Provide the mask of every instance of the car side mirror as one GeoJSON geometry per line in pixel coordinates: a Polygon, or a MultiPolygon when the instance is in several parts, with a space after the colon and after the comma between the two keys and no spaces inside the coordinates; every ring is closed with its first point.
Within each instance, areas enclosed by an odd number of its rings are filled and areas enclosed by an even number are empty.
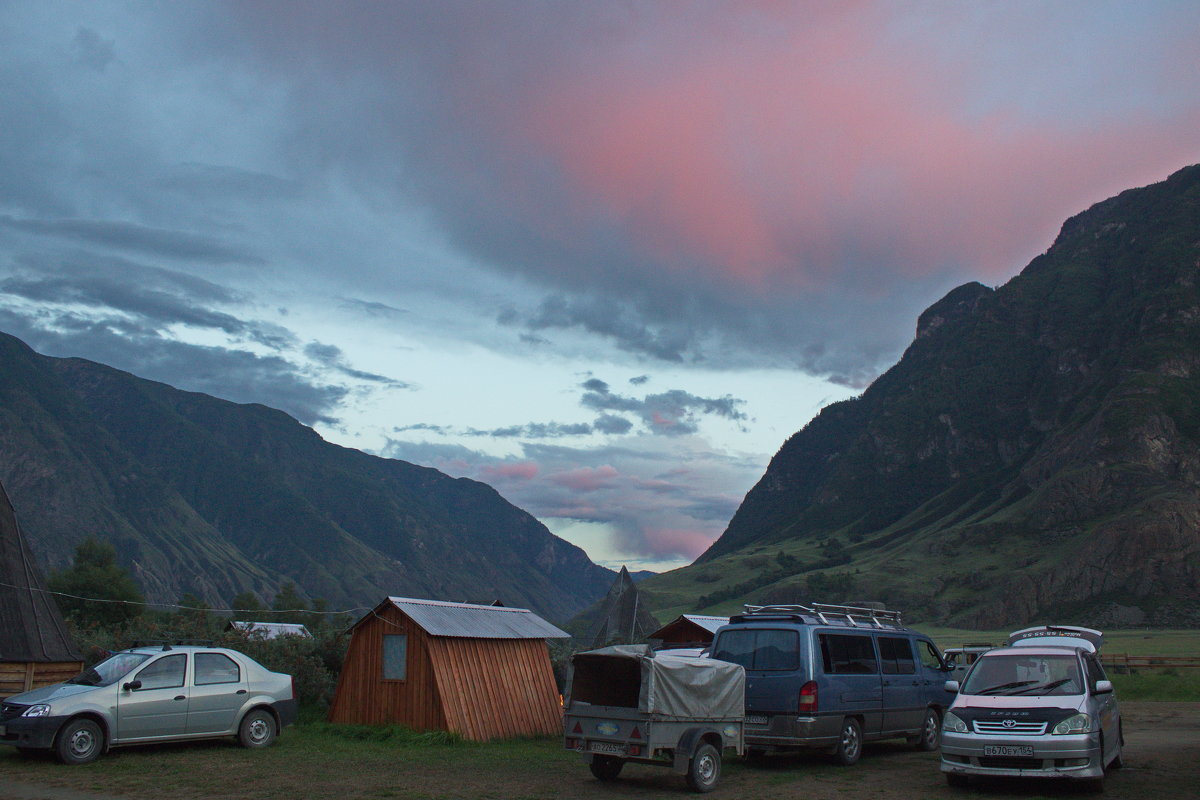
{"type": "Polygon", "coordinates": [[[142,682],[139,680],[129,682],[125,683],[122,688],[126,691],[139,690],[142,686],[142,682]]]}
{"type": "Polygon", "coordinates": [[[1100,680],[1096,682],[1093,694],[1102,694],[1111,693],[1114,691],[1114,687],[1111,681],[1107,680],[1100,680]]]}
{"type": "Polygon", "coordinates": [[[944,684],[944,691],[951,693],[958,693],[960,688],[959,682],[954,680],[947,680],[944,684]]]}

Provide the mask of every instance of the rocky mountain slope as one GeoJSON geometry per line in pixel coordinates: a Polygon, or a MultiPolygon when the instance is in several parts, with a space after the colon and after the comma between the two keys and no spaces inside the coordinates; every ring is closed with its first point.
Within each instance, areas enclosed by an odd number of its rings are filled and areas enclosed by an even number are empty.
{"type": "Polygon", "coordinates": [[[0,474],[37,556],[45,568],[59,569],[69,564],[76,543],[91,534],[113,542],[152,602],[172,602],[191,591],[215,607],[225,607],[235,593],[250,589],[269,602],[284,580],[294,581],[304,596],[324,598],[334,608],[375,604],[384,594],[492,602],[530,607],[555,620],[565,620],[604,595],[616,574],[591,562],[582,550],[554,536],[531,515],[509,504],[485,484],[330,444],[282,412],[256,405],[240,405],[145,380],[93,362],[40,356],[14,337],[0,334],[0,474]]]}
{"type": "Polygon", "coordinates": [[[719,540],[691,568],[646,582],[670,606],[690,593],[704,595],[702,606],[728,609],[739,603],[878,598],[926,618],[987,627],[1067,616],[1097,622],[1179,624],[1198,621],[1200,573],[1200,166],[1192,166],[1158,184],[1122,193],[1067,221],[1052,247],[1007,284],[994,290],[974,282],[954,290],[920,316],[915,339],[898,363],[855,399],[830,405],[782,446],[719,540]]]}

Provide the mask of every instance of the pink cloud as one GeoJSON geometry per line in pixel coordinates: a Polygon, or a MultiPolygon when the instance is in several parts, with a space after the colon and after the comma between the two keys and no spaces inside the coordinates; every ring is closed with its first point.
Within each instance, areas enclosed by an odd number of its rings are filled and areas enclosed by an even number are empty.
{"type": "MultiPolygon", "coordinates": [[[[868,275],[883,262],[901,274],[920,276],[969,262],[980,277],[1009,276],[1047,245],[1063,218],[1121,188],[1151,182],[1197,158],[1199,109],[1174,109],[1173,125],[1154,118],[1115,117],[1102,126],[1063,118],[1054,124],[1003,102],[981,114],[970,109],[980,90],[966,69],[955,72],[923,50],[920,39],[895,37],[887,14],[867,3],[851,14],[825,13],[819,24],[803,24],[783,6],[782,33],[733,25],[691,32],[687,49],[636,41],[585,61],[585,68],[550,73],[517,122],[536,148],[552,157],[580,199],[578,213],[614,219],[647,258],[664,268],[758,289],[819,286],[836,274],[868,275]]],[[[1053,76],[1013,76],[1012,80],[1054,80],[1053,76]]]]}
{"type": "Polygon", "coordinates": [[[485,465],[480,470],[480,475],[486,480],[520,480],[524,481],[531,480],[537,476],[539,472],[538,466],[532,462],[521,462],[519,463],[502,463],[485,465]]]}
{"type": "Polygon", "coordinates": [[[714,539],[713,534],[691,529],[667,528],[647,528],[645,532],[645,539],[648,550],[652,553],[663,555],[670,554],[678,554],[694,560],[711,545],[714,539]]]}
{"type": "Polygon", "coordinates": [[[612,487],[620,474],[617,469],[609,465],[594,468],[589,467],[563,472],[549,476],[549,480],[558,485],[578,491],[590,492],[612,487]]]}

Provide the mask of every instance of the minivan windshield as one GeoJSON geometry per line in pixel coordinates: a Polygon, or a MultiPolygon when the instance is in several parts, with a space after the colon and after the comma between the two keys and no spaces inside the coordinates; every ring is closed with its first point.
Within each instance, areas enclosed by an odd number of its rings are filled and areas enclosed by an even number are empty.
{"type": "Polygon", "coordinates": [[[110,685],[126,675],[143,662],[150,658],[150,655],[142,653],[123,652],[116,654],[92,667],[87,668],[78,675],[68,681],[70,683],[99,686],[105,686],[110,685]]]}
{"type": "Polygon", "coordinates": [[[747,671],[777,671],[794,670],[799,667],[799,636],[795,630],[763,629],[732,629],[721,632],[711,654],[712,658],[742,665],[747,671]]]}
{"type": "Polygon", "coordinates": [[[980,657],[960,688],[960,693],[971,695],[1019,695],[1023,696],[1076,695],[1083,693],[1085,687],[1077,656],[1073,654],[1034,655],[1009,653],[1005,654],[986,654],[980,657]]]}

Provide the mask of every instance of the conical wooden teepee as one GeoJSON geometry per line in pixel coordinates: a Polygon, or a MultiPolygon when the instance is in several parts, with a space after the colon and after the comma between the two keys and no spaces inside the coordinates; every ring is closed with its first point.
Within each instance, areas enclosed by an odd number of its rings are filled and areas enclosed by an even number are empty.
{"type": "Polygon", "coordinates": [[[65,680],[82,670],[82,659],[51,596],[46,593],[45,583],[19,527],[13,507],[4,487],[0,484],[0,698],[65,680]]]}
{"type": "Polygon", "coordinates": [[[592,647],[599,647],[614,643],[631,643],[643,641],[648,634],[656,630],[660,625],[644,606],[638,589],[624,565],[601,606],[599,620],[592,636],[592,647]]]}

